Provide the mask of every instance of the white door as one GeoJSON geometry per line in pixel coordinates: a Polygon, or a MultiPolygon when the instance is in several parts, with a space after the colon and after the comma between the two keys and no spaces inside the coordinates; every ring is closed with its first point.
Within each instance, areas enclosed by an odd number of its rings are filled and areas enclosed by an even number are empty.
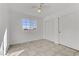
{"type": "Polygon", "coordinates": [[[47,40],[53,41],[57,43],[58,43],[58,21],[57,17],[53,18],[52,17],[46,20],[44,20],[43,27],[44,32],[43,30],[44,39],[49,39],[47,40]]]}
{"type": "Polygon", "coordinates": [[[68,14],[61,17],[60,18],[61,22],[59,23],[63,25],[59,27],[63,28],[62,29],[60,35],[60,44],[62,44],[75,49],[79,50],[79,12],[75,12],[68,14]]]}

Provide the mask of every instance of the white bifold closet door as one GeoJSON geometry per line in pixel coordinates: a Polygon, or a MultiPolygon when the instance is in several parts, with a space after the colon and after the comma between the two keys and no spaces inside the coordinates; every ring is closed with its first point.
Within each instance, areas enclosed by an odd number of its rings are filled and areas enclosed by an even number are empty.
{"type": "Polygon", "coordinates": [[[72,12],[74,13],[70,13],[66,15],[63,15],[63,16],[59,18],[59,32],[60,30],[59,35],[59,43],[72,48],[79,50],[79,12],[72,12]]]}

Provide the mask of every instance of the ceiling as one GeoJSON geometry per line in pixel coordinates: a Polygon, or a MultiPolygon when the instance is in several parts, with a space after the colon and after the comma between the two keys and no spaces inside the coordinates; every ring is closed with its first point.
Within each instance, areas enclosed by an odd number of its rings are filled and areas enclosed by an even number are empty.
{"type": "Polygon", "coordinates": [[[38,6],[39,8],[40,3],[14,3],[9,5],[11,9],[11,10],[21,12],[19,13],[24,13],[24,14],[33,16],[41,18],[44,18],[52,15],[53,16],[61,16],[61,15],[66,13],[69,12],[76,10],[79,8],[79,4],[77,3],[43,3],[42,8],[42,12],[40,13],[37,12],[38,6]]]}

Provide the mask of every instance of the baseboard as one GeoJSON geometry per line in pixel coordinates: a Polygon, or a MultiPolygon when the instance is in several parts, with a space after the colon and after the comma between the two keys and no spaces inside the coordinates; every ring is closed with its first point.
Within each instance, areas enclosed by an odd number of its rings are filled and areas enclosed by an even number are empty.
{"type": "Polygon", "coordinates": [[[10,46],[19,44],[28,43],[34,41],[41,40],[43,39],[34,39],[36,40],[31,40],[24,42],[19,42],[14,44],[10,44],[10,46]]]}
{"type": "MultiPolygon", "coordinates": [[[[63,44],[61,44],[61,43],[50,40],[48,41],[50,41],[56,44],[64,46],[71,49],[76,51],[79,52],[79,50],[74,48],[72,48],[63,44]]],[[[45,39],[47,40],[49,39],[45,39]]]]}

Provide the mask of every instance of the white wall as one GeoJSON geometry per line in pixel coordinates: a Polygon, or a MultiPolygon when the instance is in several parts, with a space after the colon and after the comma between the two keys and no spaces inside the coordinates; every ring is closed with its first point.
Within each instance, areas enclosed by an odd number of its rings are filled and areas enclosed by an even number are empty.
{"type": "Polygon", "coordinates": [[[6,4],[0,4],[0,45],[1,43],[2,42],[5,30],[5,29],[7,26],[8,14],[7,16],[8,12],[7,14],[7,8],[6,4]]]}
{"type": "MultiPolygon", "coordinates": [[[[4,34],[6,29],[8,25],[9,14],[8,11],[8,5],[6,4],[0,4],[0,45],[1,45],[4,38],[4,34]]],[[[9,40],[6,42],[7,46],[6,44],[6,49],[8,49],[9,43],[7,43],[9,40]]],[[[6,39],[7,39],[7,38],[6,37],[6,39]]]]}
{"type": "Polygon", "coordinates": [[[42,21],[44,20],[30,16],[23,14],[17,11],[12,10],[10,14],[11,14],[10,19],[11,17],[10,22],[10,36],[11,40],[10,38],[10,44],[13,44],[22,43],[34,40],[38,40],[43,38],[43,29],[42,31],[43,25],[42,24],[43,22],[42,21]],[[36,20],[37,22],[37,29],[35,30],[27,31],[22,29],[22,24],[21,26],[22,22],[21,22],[23,18],[29,18],[33,20],[36,20]]]}
{"type": "Polygon", "coordinates": [[[61,22],[62,24],[61,29],[62,27],[61,34],[62,34],[61,37],[60,43],[64,45],[68,46],[75,49],[79,50],[79,11],[75,11],[75,12],[70,13],[64,16],[63,16],[60,18],[62,22],[61,22]]]}

